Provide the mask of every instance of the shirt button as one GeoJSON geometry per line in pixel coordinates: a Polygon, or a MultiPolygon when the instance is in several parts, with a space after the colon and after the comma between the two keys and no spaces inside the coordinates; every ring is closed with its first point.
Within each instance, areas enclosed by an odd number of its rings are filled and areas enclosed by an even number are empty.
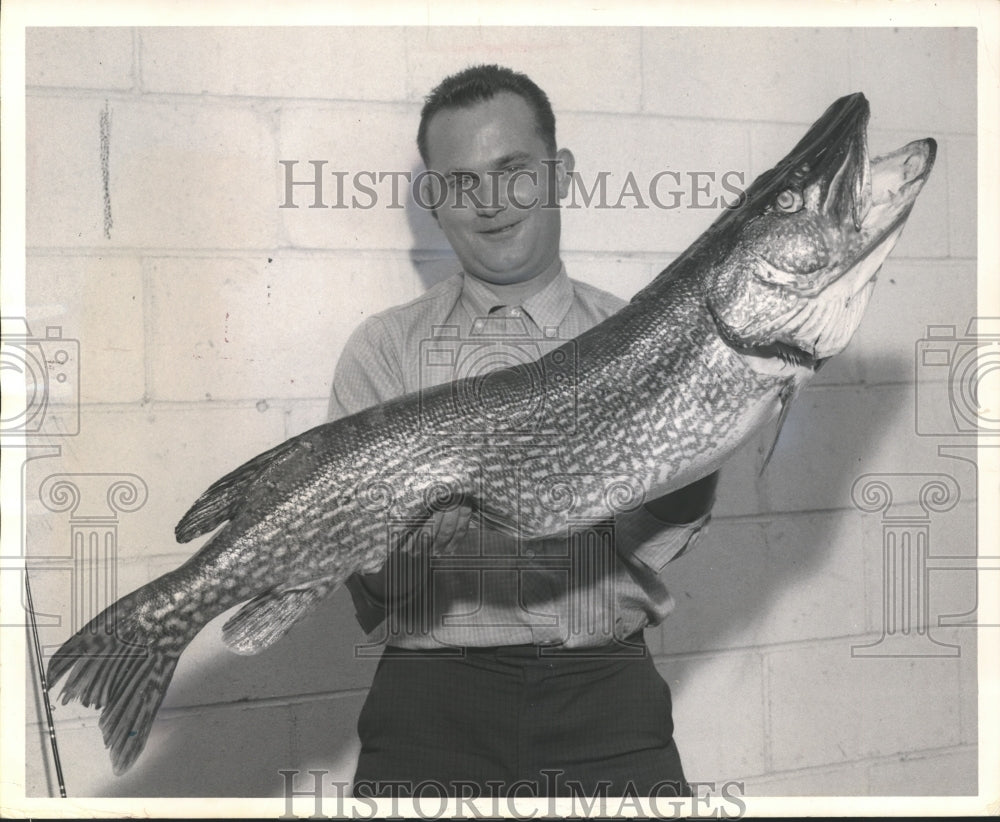
{"type": "Polygon", "coordinates": [[[519,308],[513,308],[510,312],[511,316],[516,317],[520,317],[521,315],[521,309],[519,308]]]}

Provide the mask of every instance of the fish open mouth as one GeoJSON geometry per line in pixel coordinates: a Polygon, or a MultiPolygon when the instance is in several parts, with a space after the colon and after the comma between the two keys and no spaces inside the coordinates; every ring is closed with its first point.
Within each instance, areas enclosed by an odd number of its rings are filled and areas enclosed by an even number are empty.
{"type": "Polygon", "coordinates": [[[882,156],[864,164],[864,170],[858,175],[859,191],[855,198],[856,228],[862,231],[889,233],[898,222],[906,217],[929,174],[936,158],[936,141],[930,138],[912,142],[887,155],[882,156]]]}
{"type": "Polygon", "coordinates": [[[868,152],[867,129],[870,113],[869,104],[861,93],[838,100],[817,124],[828,123],[814,136],[815,127],[800,143],[793,154],[814,155],[813,173],[826,183],[821,193],[821,211],[839,223],[846,235],[850,235],[852,226],[857,236],[845,238],[840,274],[846,273],[867,256],[881,249],[885,240],[905,221],[933,166],[936,155],[936,142],[930,138],[913,141],[892,152],[872,159],[868,152]],[[819,144],[825,139],[834,141],[826,145],[819,144]]]}
{"type": "Polygon", "coordinates": [[[906,217],[933,166],[936,154],[936,142],[930,138],[914,141],[890,153],[871,159],[867,144],[867,130],[871,108],[863,94],[859,92],[839,99],[832,105],[774,170],[774,177],[761,195],[762,200],[798,179],[818,181],[820,185],[820,210],[825,214],[851,220],[855,231],[861,232],[868,243],[874,245],[906,217]]]}
{"type": "MultiPolygon", "coordinates": [[[[803,302],[786,332],[810,358],[821,360],[833,355],[845,347],[859,324],[871,296],[877,274],[901,234],[912,207],[932,168],[936,154],[936,143],[932,138],[912,142],[891,153],[869,161],[866,149],[856,170],[850,200],[850,219],[854,226],[844,226],[844,232],[855,235],[845,243],[840,274],[814,297],[803,302]]],[[[863,134],[859,145],[866,146],[863,134]]]]}
{"type": "Polygon", "coordinates": [[[863,163],[856,176],[856,195],[852,197],[852,210],[857,236],[856,242],[848,244],[844,271],[839,279],[848,281],[846,289],[849,293],[857,293],[873,278],[892,249],[913,206],[933,166],[936,155],[936,143],[931,137],[912,142],[888,154],[863,163]]]}
{"type": "Polygon", "coordinates": [[[824,274],[811,278],[794,278],[788,285],[802,297],[816,297],[844,279],[849,280],[848,293],[857,292],[874,276],[892,247],[934,165],[937,149],[935,140],[928,138],[911,142],[887,154],[870,158],[866,133],[871,110],[863,94],[857,93],[836,101],[776,169],[780,171],[772,187],[777,188],[800,180],[803,187],[817,186],[817,210],[837,237],[829,243],[830,258],[824,274]]]}
{"type": "MultiPolygon", "coordinates": [[[[893,247],[934,164],[937,143],[931,138],[916,141],[874,159],[869,156],[866,134],[871,108],[863,94],[857,93],[836,100],[782,161],[755,181],[747,192],[747,204],[742,214],[725,215],[713,227],[716,237],[735,236],[737,253],[751,262],[749,279],[727,273],[709,304],[724,337],[736,346],[767,352],[776,345],[797,363],[818,362],[842,350],[858,326],[871,295],[878,270],[893,247]]],[[[733,248],[719,241],[718,248],[733,248]]],[[[724,272],[745,270],[722,268],[724,272]]]]}

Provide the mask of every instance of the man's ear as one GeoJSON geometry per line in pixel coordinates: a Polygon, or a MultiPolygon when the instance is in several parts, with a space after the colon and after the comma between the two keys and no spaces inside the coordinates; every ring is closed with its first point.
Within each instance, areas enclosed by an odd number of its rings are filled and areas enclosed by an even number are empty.
{"type": "Polygon", "coordinates": [[[555,155],[556,163],[555,167],[559,198],[563,200],[569,193],[572,173],[575,167],[575,160],[574,156],[570,150],[564,148],[558,150],[555,155]]]}

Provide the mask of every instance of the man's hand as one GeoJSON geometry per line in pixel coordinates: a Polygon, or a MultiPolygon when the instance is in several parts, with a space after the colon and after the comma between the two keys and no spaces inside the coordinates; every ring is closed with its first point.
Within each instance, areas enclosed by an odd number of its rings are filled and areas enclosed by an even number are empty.
{"type": "MultiPolygon", "coordinates": [[[[459,506],[432,514],[428,521],[431,527],[432,543],[432,554],[451,554],[468,531],[472,515],[472,508],[466,505],[459,506]]],[[[405,563],[417,564],[411,552],[413,545],[413,536],[409,536],[398,554],[390,557],[385,565],[377,572],[370,574],[355,574],[356,577],[370,598],[380,603],[385,603],[387,595],[387,576],[390,565],[405,563]]],[[[402,590],[398,578],[393,593],[397,595],[409,594],[413,587],[418,582],[416,573],[397,574],[400,579],[406,579],[411,583],[407,590],[402,590]]]]}
{"type": "Polygon", "coordinates": [[[437,554],[451,554],[460,542],[468,532],[473,511],[471,507],[463,503],[453,508],[434,513],[431,518],[433,538],[432,553],[437,554]]]}
{"type": "Polygon", "coordinates": [[[667,564],[683,554],[697,540],[714,502],[718,475],[717,471],[683,488],[650,501],[637,510],[617,515],[615,519],[616,538],[620,555],[637,559],[654,572],[660,575],[667,564]],[[692,524],[702,522],[697,526],[692,524]]]}

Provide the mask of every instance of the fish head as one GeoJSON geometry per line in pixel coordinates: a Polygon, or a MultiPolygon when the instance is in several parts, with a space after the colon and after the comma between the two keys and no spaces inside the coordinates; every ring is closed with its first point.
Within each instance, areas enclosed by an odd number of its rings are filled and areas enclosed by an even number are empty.
{"type": "Polygon", "coordinates": [[[837,100],[780,163],[757,179],[745,193],[743,204],[716,222],[711,231],[722,256],[713,268],[716,274],[708,289],[708,304],[723,336],[732,344],[756,351],[779,350],[792,353],[802,361],[820,361],[842,351],[856,330],[872,292],[877,271],[896,242],[933,165],[937,146],[932,138],[914,141],[887,155],[870,159],[867,146],[868,102],[860,92],[837,100]]]}

